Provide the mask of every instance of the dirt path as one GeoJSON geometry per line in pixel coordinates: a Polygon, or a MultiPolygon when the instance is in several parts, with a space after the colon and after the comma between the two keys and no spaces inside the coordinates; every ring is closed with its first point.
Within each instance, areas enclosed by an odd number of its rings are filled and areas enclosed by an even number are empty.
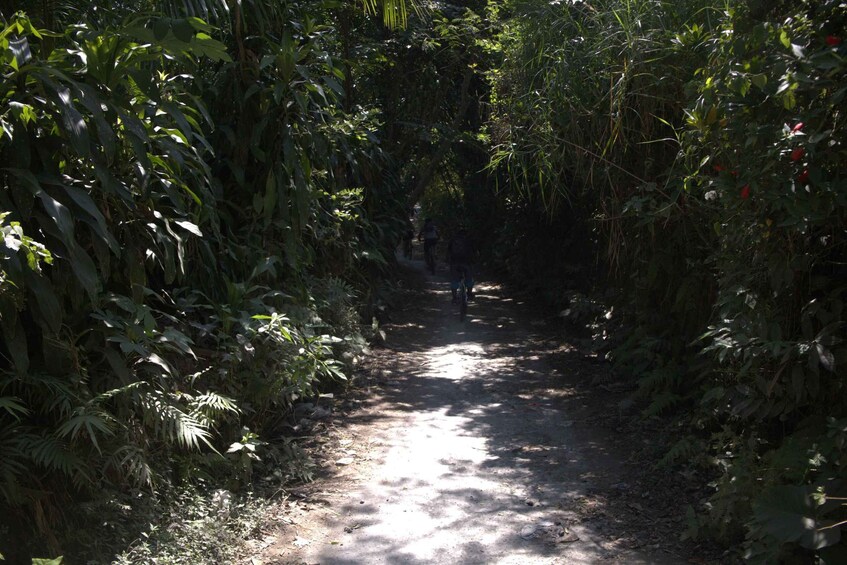
{"type": "Polygon", "coordinates": [[[287,502],[283,529],[261,558],[262,563],[381,564],[452,563],[685,563],[668,540],[680,533],[671,529],[679,507],[669,508],[641,492],[626,461],[633,449],[615,442],[612,433],[592,425],[599,414],[617,410],[616,402],[590,401],[573,384],[595,368],[575,350],[552,339],[524,304],[504,296],[502,288],[482,281],[466,322],[460,323],[442,272],[433,277],[418,274],[425,282],[407,291],[388,328],[387,346],[376,351],[369,364],[369,378],[357,404],[324,436],[324,464],[333,472],[303,488],[287,502]]]}

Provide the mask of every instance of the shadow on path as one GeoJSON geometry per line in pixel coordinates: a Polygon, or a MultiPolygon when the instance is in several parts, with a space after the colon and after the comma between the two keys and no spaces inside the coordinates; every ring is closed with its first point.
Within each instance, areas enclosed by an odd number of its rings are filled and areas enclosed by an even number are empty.
{"type": "Polygon", "coordinates": [[[298,524],[298,549],[288,548],[275,555],[308,563],[335,564],[498,563],[684,563],[682,559],[627,534],[627,528],[594,493],[625,482],[623,457],[604,435],[583,424],[595,406],[586,406],[573,386],[573,370],[586,363],[577,351],[545,336],[543,322],[534,319],[528,306],[506,296],[497,284],[480,282],[466,322],[460,323],[442,272],[425,276],[418,265],[418,274],[426,283],[403,293],[402,305],[387,328],[387,345],[375,353],[369,367],[376,383],[363,405],[343,422],[353,460],[332,479],[314,484],[324,503],[298,524]]]}

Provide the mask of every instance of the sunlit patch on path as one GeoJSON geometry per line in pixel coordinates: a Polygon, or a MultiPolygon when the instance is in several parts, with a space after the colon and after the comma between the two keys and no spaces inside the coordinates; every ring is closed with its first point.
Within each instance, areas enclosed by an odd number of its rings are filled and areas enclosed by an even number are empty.
{"type": "Polygon", "coordinates": [[[427,288],[406,293],[403,310],[389,328],[386,347],[374,354],[371,370],[379,378],[364,407],[351,416],[343,431],[349,443],[372,446],[371,451],[353,449],[352,463],[339,468],[334,477],[311,486],[321,498],[302,521],[295,523],[268,560],[331,564],[497,563],[677,563],[667,554],[643,555],[593,529],[582,511],[587,504],[603,505],[585,496],[596,478],[618,481],[619,464],[601,439],[584,430],[577,432],[569,408],[570,394],[556,382],[558,372],[549,363],[550,351],[563,349],[537,339],[518,302],[503,298],[497,286],[482,284],[465,323],[459,323],[443,277],[427,277],[427,288]],[[297,544],[284,542],[296,535],[297,544]]]}

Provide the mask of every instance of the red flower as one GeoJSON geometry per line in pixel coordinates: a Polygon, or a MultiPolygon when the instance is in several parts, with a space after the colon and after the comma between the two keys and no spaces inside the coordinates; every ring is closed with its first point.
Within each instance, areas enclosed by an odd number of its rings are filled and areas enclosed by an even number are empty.
{"type": "Polygon", "coordinates": [[[741,189],[740,196],[741,198],[745,200],[749,198],[750,194],[750,189],[749,184],[747,184],[741,189]]]}
{"type": "Polygon", "coordinates": [[[798,161],[803,158],[805,154],[805,150],[802,148],[795,148],[791,153],[791,160],[794,161],[798,161]]]}
{"type": "Polygon", "coordinates": [[[717,164],[716,163],[713,167],[713,169],[717,172],[721,172],[725,170],[721,165],[717,164]]]}
{"type": "Polygon", "coordinates": [[[832,35],[828,35],[825,40],[827,45],[834,47],[835,46],[840,45],[842,41],[839,37],[832,35]]]}
{"type": "Polygon", "coordinates": [[[808,183],[809,179],[809,174],[808,170],[804,170],[799,176],[798,174],[797,180],[800,184],[805,185],[808,183]]]}
{"type": "Polygon", "coordinates": [[[802,130],[804,126],[804,122],[799,122],[792,128],[791,133],[796,133],[802,130]]]}
{"type": "Polygon", "coordinates": [[[736,177],[738,176],[738,171],[736,170],[734,170],[729,173],[733,176],[736,177]]]}

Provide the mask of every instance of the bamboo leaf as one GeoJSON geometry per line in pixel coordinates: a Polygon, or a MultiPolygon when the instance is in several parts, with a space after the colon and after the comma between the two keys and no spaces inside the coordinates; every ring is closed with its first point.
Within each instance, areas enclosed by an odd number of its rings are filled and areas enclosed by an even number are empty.
{"type": "Polygon", "coordinates": [[[64,560],[62,555],[54,559],[44,558],[33,558],[31,561],[31,565],[64,565],[64,560]]]}

